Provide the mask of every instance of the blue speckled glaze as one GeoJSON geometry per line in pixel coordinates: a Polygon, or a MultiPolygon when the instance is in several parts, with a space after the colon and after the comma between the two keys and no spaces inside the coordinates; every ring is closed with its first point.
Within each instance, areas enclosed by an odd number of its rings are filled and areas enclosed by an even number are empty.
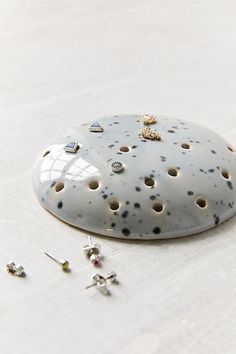
{"type": "Polygon", "coordinates": [[[222,137],[208,129],[186,121],[157,116],[157,123],[149,126],[155,131],[161,134],[161,141],[144,139],[139,133],[143,127],[140,115],[113,116],[99,120],[104,132],[91,132],[89,128],[93,122],[86,123],[73,129],[54,143],[46,147],[37,160],[33,172],[33,186],[40,203],[52,213],[65,222],[91,232],[114,237],[133,239],[163,239],[191,235],[213,227],[234,215],[236,210],[236,154],[233,147],[222,137]],[[78,141],[79,147],[75,154],[64,151],[65,144],[78,141]],[[114,162],[121,162],[124,168],[120,173],[113,173],[110,165],[114,162]]]}

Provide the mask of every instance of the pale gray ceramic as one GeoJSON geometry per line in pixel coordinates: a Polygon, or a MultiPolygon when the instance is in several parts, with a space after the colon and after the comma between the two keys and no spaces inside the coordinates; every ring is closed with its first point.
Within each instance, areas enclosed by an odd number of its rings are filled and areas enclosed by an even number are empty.
{"type": "Polygon", "coordinates": [[[234,215],[236,210],[235,202],[236,154],[233,147],[224,139],[209,129],[181,120],[157,116],[157,123],[149,126],[155,131],[161,134],[161,141],[143,139],[140,132],[143,127],[140,115],[127,116],[113,116],[99,120],[100,125],[95,122],[84,124],[75,128],[44,149],[37,160],[34,168],[33,177],[34,189],[41,204],[57,217],[70,224],[95,233],[115,237],[130,239],[153,239],[170,238],[195,234],[213,227],[234,215]],[[80,147],[76,151],[76,144],[80,147]]]}

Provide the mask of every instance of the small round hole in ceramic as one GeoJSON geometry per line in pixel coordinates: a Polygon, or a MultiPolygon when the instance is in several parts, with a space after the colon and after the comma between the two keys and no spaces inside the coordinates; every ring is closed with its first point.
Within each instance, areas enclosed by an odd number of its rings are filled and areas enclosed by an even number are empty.
{"type": "Polygon", "coordinates": [[[153,187],[155,184],[155,180],[151,177],[145,177],[144,181],[145,185],[149,187],[153,187]]]}
{"type": "Polygon", "coordinates": [[[114,210],[118,210],[119,208],[119,201],[115,200],[111,200],[109,203],[109,205],[110,209],[114,211],[114,210]]]}
{"type": "Polygon", "coordinates": [[[163,211],[164,207],[162,203],[158,202],[156,203],[154,203],[152,207],[153,210],[157,213],[161,213],[163,211]]]}
{"type": "Polygon", "coordinates": [[[62,191],[63,190],[65,186],[63,182],[57,182],[55,185],[55,191],[58,192],[62,191]]]}
{"type": "Polygon", "coordinates": [[[191,145],[190,147],[190,144],[186,143],[184,143],[180,146],[184,149],[190,149],[191,145]]]}
{"type": "Polygon", "coordinates": [[[236,212],[236,157],[235,150],[229,142],[211,130],[181,119],[175,119],[157,115],[154,123],[150,126],[152,134],[146,140],[141,132],[144,127],[142,115],[125,115],[110,117],[79,125],[63,135],[43,149],[35,163],[33,174],[33,186],[40,203],[54,215],[65,222],[87,231],[112,237],[128,239],[164,239],[192,235],[209,229],[232,217],[236,212]],[[79,142],[79,150],[68,152],[64,149],[74,142],[79,142]],[[115,163],[123,167],[118,172],[111,166],[115,163]],[[161,139],[154,139],[160,133],[161,139]]]}
{"type": "Polygon", "coordinates": [[[99,186],[99,182],[96,180],[91,180],[88,185],[89,187],[89,189],[94,190],[96,190],[99,186]]]}
{"type": "Polygon", "coordinates": [[[173,177],[177,177],[178,175],[178,170],[175,168],[171,168],[168,170],[168,174],[173,177]]]}
{"type": "Polygon", "coordinates": [[[121,153],[122,152],[126,152],[126,153],[130,151],[130,148],[127,146],[123,146],[121,147],[120,148],[121,153]]]}

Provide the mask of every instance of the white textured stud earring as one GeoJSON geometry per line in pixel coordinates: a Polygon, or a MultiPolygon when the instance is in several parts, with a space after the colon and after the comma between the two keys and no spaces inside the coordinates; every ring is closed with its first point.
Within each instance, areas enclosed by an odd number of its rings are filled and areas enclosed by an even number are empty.
{"type": "Polygon", "coordinates": [[[8,262],[6,266],[6,270],[11,274],[19,277],[25,277],[26,275],[25,271],[24,270],[23,266],[19,265],[16,265],[13,261],[9,261],[11,262],[8,262]]]}
{"type": "Polygon", "coordinates": [[[89,244],[90,245],[87,245],[83,246],[83,249],[84,253],[86,256],[91,262],[94,266],[98,266],[101,265],[101,259],[99,255],[100,254],[100,250],[101,246],[98,244],[93,244],[92,241],[91,236],[88,236],[89,244]]]}
{"type": "Polygon", "coordinates": [[[54,261],[61,266],[62,270],[66,272],[69,272],[70,268],[69,270],[69,263],[68,261],[64,259],[60,260],[58,260],[46,252],[44,252],[44,254],[54,261]]]}
{"type": "Polygon", "coordinates": [[[119,162],[120,161],[116,161],[111,164],[111,168],[112,172],[117,173],[119,173],[123,171],[124,170],[124,166],[123,163],[119,162]]]}

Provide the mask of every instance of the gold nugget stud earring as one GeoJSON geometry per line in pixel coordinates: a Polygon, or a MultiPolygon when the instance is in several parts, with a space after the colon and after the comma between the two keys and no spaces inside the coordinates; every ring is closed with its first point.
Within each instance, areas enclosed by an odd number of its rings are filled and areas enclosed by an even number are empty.
{"type": "Polygon", "coordinates": [[[55,258],[51,255],[46,252],[44,252],[44,254],[54,261],[61,266],[62,270],[66,272],[69,272],[70,270],[69,266],[69,262],[66,260],[65,259],[59,260],[55,258]]]}
{"type": "Polygon", "coordinates": [[[6,269],[8,273],[13,275],[16,276],[21,277],[25,277],[26,275],[25,271],[24,270],[23,266],[19,265],[16,265],[13,261],[11,261],[7,263],[6,268],[6,269]]]}
{"type": "Polygon", "coordinates": [[[91,236],[88,236],[89,245],[87,245],[83,246],[83,250],[85,255],[91,262],[94,266],[100,266],[101,264],[101,259],[99,255],[100,253],[101,246],[98,244],[93,244],[92,241],[91,236]]]}

